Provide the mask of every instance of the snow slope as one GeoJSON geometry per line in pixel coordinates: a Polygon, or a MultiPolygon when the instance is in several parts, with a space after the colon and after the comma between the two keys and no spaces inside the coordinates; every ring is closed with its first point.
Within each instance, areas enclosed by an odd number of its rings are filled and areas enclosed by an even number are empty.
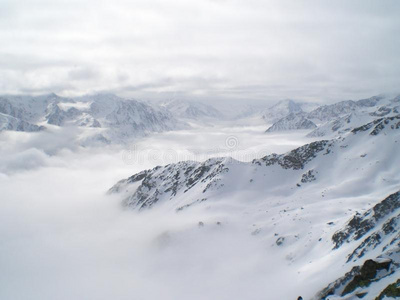
{"type": "MultiPolygon", "coordinates": [[[[204,210],[205,217],[199,226],[204,227],[219,214],[223,215],[220,222],[226,226],[233,226],[239,219],[250,235],[262,242],[266,250],[266,255],[270,255],[293,272],[298,272],[305,287],[297,292],[307,299],[315,296],[319,299],[326,297],[319,290],[369,260],[379,260],[380,251],[396,236],[397,230],[393,228],[379,245],[379,249],[365,242],[373,231],[383,230],[380,224],[387,224],[397,212],[396,207],[371,225],[373,229],[365,228],[367,234],[361,239],[351,238],[352,234],[338,247],[336,236],[338,231],[349,232],[346,227],[350,219],[362,212],[365,219],[379,202],[398,191],[400,184],[400,114],[393,117],[381,118],[350,131],[337,139],[317,141],[303,146],[281,155],[274,154],[246,163],[227,158],[214,158],[201,163],[187,161],[147,170],[120,181],[110,189],[109,193],[119,195],[124,205],[136,210],[143,211],[149,208],[180,213],[192,210],[204,210]]],[[[384,249],[386,258],[391,263],[386,273],[380,271],[372,288],[380,284],[370,295],[380,294],[398,273],[397,254],[389,255],[390,250],[396,252],[397,242],[384,249]]],[[[348,276],[350,282],[357,275],[355,271],[348,276]]]]}

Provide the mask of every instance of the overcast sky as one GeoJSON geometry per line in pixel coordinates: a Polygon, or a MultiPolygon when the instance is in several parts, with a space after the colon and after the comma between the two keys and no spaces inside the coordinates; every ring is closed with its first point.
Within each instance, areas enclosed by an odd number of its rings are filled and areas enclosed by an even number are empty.
{"type": "Polygon", "coordinates": [[[360,98],[384,92],[398,92],[400,75],[400,1],[337,1],[195,0],[136,0],[132,1],[70,0],[46,0],[40,1],[0,0],[0,93],[42,93],[53,92],[67,96],[106,91],[140,98],[171,97],[264,99],[268,100],[286,98],[317,100],[349,99],[360,98]]]}

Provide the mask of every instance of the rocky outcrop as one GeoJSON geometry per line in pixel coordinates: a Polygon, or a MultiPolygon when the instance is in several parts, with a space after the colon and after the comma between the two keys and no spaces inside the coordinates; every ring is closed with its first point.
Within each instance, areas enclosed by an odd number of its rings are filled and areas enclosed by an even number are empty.
{"type": "MultiPolygon", "coordinates": [[[[140,209],[151,207],[161,199],[170,199],[178,194],[186,193],[195,186],[201,186],[203,195],[209,190],[217,188],[221,186],[220,179],[221,175],[229,171],[226,163],[230,159],[210,159],[202,163],[194,162],[181,162],[163,167],[157,167],[151,170],[146,170],[132,176],[125,180],[121,180],[109,190],[109,193],[119,193],[125,191],[133,192],[123,200],[124,205],[130,207],[140,209]],[[134,192],[129,190],[130,186],[135,183],[139,183],[134,192]]],[[[200,199],[194,199],[194,202],[205,201],[200,199]]]]}
{"type": "Polygon", "coordinates": [[[400,212],[400,191],[391,194],[382,201],[377,204],[371,209],[362,214],[357,213],[347,224],[344,229],[337,232],[332,236],[332,240],[334,244],[334,249],[338,248],[344,244],[350,242],[354,240],[359,240],[364,237],[366,233],[377,226],[381,221],[385,219],[390,215],[396,212],[400,212]]]}
{"type": "Polygon", "coordinates": [[[335,141],[321,140],[302,146],[291,151],[285,154],[280,155],[274,154],[266,156],[258,160],[254,160],[253,163],[255,164],[268,166],[277,164],[286,169],[295,169],[293,170],[303,169],[307,163],[317,156],[319,153],[325,150],[325,154],[331,153],[329,152],[335,141]]]}
{"type": "MultiPolygon", "coordinates": [[[[320,292],[318,294],[313,300],[323,300],[330,298],[328,297],[333,295],[337,296],[335,299],[341,299],[338,296],[342,297],[351,294],[358,298],[362,298],[368,294],[368,287],[384,278],[392,276],[398,268],[398,263],[396,263],[390,259],[375,259],[377,260],[367,259],[362,265],[354,267],[342,277],[338,279],[330,284],[320,292]]],[[[367,299],[373,299],[372,297],[367,299]]]]}
{"type": "Polygon", "coordinates": [[[362,265],[355,266],[346,274],[330,284],[319,293],[315,299],[329,299],[329,295],[335,295],[337,299],[348,299],[346,295],[352,295],[357,297],[366,296],[370,299],[383,299],[384,295],[397,292],[397,287],[392,285],[386,286],[382,286],[382,279],[388,280],[391,278],[395,279],[400,269],[400,190],[390,195],[363,214],[356,213],[342,230],[337,231],[332,238],[334,245],[333,249],[335,250],[341,247],[346,243],[352,245],[354,250],[347,255],[346,265],[365,259],[362,265]]]}
{"type": "Polygon", "coordinates": [[[377,119],[362,126],[353,129],[352,132],[356,134],[356,133],[370,130],[370,135],[377,135],[385,129],[391,130],[395,130],[400,129],[400,115],[396,115],[396,116],[377,119]]]}

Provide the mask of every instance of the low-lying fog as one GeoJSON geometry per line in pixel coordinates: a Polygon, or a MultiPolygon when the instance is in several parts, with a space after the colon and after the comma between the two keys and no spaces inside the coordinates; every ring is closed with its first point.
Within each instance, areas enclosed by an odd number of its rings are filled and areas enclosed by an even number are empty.
{"type": "Polygon", "coordinates": [[[104,194],[117,181],[144,169],[184,159],[203,160],[209,157],[230,155],[245,161],[273,152],[282,153],[310,141],[304,138],[305,132],[274,134],[264,134],[265,126],[241,127],[220,126],[157,134],[140,140],[134,145],[91,148],[77,147],[74,143],[74,133],[69,129],[31,134],[11,132],[0,133],[0,299],[27,299],[31,300],[56,299],[172,299],[216,299],[220,300],[245,299],[296,299],[299,292],[305,292],[306,285],[287,264],[274,260],[268,249],[246,231],[239,219],[228,226],[207,226],[198,229],[198,222],[207,219],[217,220],[221,215],[206,215],[205,211],[188,210],[184,213],[164,212],[156,209],[138,214],[133,211],[123,209],[118,198],[104,194]]]}

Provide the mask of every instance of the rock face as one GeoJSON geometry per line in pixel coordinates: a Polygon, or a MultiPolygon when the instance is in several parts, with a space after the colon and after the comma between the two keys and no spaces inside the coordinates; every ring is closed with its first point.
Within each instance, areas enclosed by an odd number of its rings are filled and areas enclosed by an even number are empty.
{"type": "Polygon", "coordinates": [[[309,129],[313,129],[317,127],[315,123],[314,123],[308,119],[307,118],[305,113],[298,113],[296,114],[292,113],[279,120],[266,130],[266,132],[286,131],[291,130],[309,129]]]}
{"type": "MultiPolygon", "coordinates": [[[[396,271],[398,267],[398,262],[392,261],[391,259],[377,260],[368,259],[360,266],[355,266],[347,273],[344,276],[332,283],[318,294],[319,295],[313,299],[330,299],[330,296],[335,296],[335,299],[348,299],[349,294],[351,294],[355,297],[362,298],[368,295],[368,288],[372,285],[376,285],[376,283],[383,279],[391,277],[396,271]]],[[[370,297],[366,299],[375,299],[370,297]]]]}

